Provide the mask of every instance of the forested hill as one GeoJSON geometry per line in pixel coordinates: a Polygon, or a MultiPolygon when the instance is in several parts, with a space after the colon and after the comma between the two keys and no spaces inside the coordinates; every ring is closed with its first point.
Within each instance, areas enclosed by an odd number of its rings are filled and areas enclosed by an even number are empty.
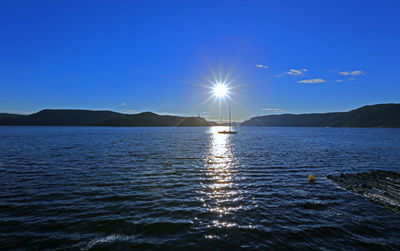
{"type": "Polygon", "coordinates": [[[254,117],[242,123],[241,126],[273,126],[296,127],[400,127],[400,104],[379,104],[375,105],[370,105],[346,112],[321,113],[307,114],[292,114],[270,115],[254,117]]]}
{"type": "Polygon", "coordinates": [[[150,112],[146,112],[135,114],[125,114],[109,111],[74,110],[57,110],[47,109],[39,112],[28,115],[4,114],[0,114],[0,125],[35,125],[58,126],[208,126],[213,125],[216,123],[206,121],[204,118],[198,117],[185,117],[166,115],[160,115],[150,112]]]}

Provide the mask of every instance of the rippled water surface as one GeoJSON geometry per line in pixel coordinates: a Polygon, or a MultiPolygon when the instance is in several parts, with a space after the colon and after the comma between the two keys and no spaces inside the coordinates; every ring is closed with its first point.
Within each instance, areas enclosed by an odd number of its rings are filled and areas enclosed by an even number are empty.
{"type": "Polygon", "coordinates": [[[206,248],[229,249],[247,248],[251,249],[282,248],[311,249],[374,249],[379,248],[400,249],[400,216],[355,194],[343,190],[327,179],[325,175],[376,169],[400,171],[400,129],[300,128],[244,128],[236,135],[219,135],[216,128],[117,128],[95,127],[0,127],[0,249],[26,248],[33,249],[83,249],[102,248],[109,249],[206,248]],[[308,174],[316,175],[316,183],[308,183],[308,174]]]}

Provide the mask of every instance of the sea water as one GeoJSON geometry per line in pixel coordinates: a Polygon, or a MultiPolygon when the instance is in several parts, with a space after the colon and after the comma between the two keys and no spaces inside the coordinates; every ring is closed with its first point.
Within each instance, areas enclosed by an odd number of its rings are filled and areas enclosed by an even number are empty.
{"type": "Polygon", "coordinates": [[[325,177],[330,174],[383,170],[400,171],[400,129],[244,127],[235,135],[218,134],[219,127],[185,128],[45,127],[0,127],[0,249],[75,249],[87,250],[93,248],[118,249],[206,249],[237,249],[241,248],[258,249],[290,248],[303,249],[353,249],[376,248],[400,249],[400,216],[385,208],[371,202],[359,195],[347,192],[325,177]],[[315,183],[307,182],[310,174],[316,175],[315,183]]]}

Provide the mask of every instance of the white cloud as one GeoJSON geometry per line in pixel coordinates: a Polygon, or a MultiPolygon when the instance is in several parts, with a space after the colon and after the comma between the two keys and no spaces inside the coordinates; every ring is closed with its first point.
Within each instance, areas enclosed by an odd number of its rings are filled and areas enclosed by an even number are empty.
{"type": "Polygon", "coordinates": [[[256,64],[258,65],[254,65],[259,68],[268,69],[269,67],[270,66],[260,64],[256,64]]]}
{"type": "Polygon", "coordinates": [[[322,79],[308,79],[306,80],[302,80],[297,82],[300,83],[305,83],[309,84],[320,83],[326,82],[326,80],[322,79]]]}
{"type": "Polygon", "coordinates": [[[359,70],[354,70],[356,71],[350,71],[338,72],[338,74],[345,76],[352,76],[365,75],[365,73],[364,72],[359,70]]]}
{"type": "Polygon", "coordinates": [[[336,82],[343,82],[343,80],[336,80],[336,82]]]}
{"type": "Polygon", "coordinates": [[[277,113],[282,112],[284,111],[278,108],[262,108],[261,110],[271,112],[277,113]]]}
{"type": "Polygon", "coordinates": [[[289,75],[293,75],[294,76],[301,75],[303,72],[299,70],[293,69],[291,69],[287,72],[285,72],[289,75]]]}
{"type": "Polygon", "coordinates": [[[126,106],[126,103],[123,102],[119,105],[123,106],[126,106]]]}
{"type": "Polygon", "coordinates": [[[291,69],[287,72],[285,73],[289,75],[295,76],[303,74],[303,73],[308,71],[308,70],[304,68],[304,69],[295,70],[297,69],[291,69]]]}
{"type": "Polygon", "coordinates": [[[128,109],[124,109],[124,112],[129,113],[136,113],[136,110],[128,109]]]}

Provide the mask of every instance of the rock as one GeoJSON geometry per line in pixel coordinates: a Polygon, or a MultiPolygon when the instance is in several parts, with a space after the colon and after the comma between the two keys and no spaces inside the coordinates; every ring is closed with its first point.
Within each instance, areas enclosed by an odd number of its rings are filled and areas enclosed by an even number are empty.
{"type": "Polygon", "coordinates": [[[362,195],[371,201],[384,206],[388,208],[396,213],[400,214],[400,173],[389,171],[372,171],[370,172],[342,174],[338,176],[327,175],[327,178],[333,181],[342,187],[348,190],[362,195]]]}

